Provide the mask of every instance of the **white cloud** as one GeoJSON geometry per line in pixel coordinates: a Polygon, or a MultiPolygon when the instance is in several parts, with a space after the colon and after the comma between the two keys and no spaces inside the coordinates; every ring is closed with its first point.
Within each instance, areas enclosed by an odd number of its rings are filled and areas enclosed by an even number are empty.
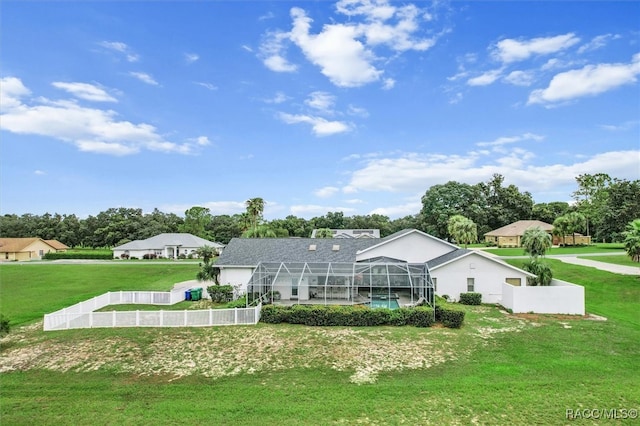
{"type": "Polygon", "coordinates": [[[130,72],[129,74],[134,77],[143,82],[150,85],[159,85],[159,83],[150,75],[146,73],[142,72],[130,72]]]}
{"type": "Polygon", "coordinates": [[[365,118],[369,117],[369,113],[365,108],[357,107],[349,104],[347,113],[352,116],[355,116],[365,118]]]}
{"type": "Polygon", "coordinates": [[[262,59],[265,66],[269,69],[276,72],[293,72],[297,70],[297,66],[295,64],[291,64],[283,55],[283,51],[285,50],[285,45],[289,39],[289,34],[279,31],[267,33],[260,47],[260,53],[259,55],[262,59]]]}
{"type": "MultiPolygon", "coordinates": [[[[436,37],[424,38],[415,36],[421,31],[420,24],[430,20],[430,16],[412,4],[400,6],[396,6],[385,0],[372,1],[368,0],[343,0],[336,3],[336,13],[347,16],[348,20],[344,24],[334,20],[329,24],[324,24],[320,32],[311,34],[312,20],[303,9],[295,7],[290,10],[292,21],[292,28],[290,32],[279,31],[267,33],[262,41],[260,58],[269,69],[280,72],[290,72],[296,70],[296,66],[288,62],[284,55],[287,45],[292,43],[300,48],[306,59],[320,68],[321,72],[335,85],[341,87],[357,87],[381,80],[384,71],[374,64],[383,62],[374,49],[383,46],[399,53],[409,50],[424,51],[435,45],[436,37]]],[[[383,86],[386,90],[392,88],[395,83],[393,79],[386,79],[383,86]]]]}
{"type": "Polygon", "coordinates": [[[624,85],[635,83],[640,72],[640,53],[633,56],[632,63],[624,64],[620,63],[591,65],[586,66],[581,69],[571,70],[555,75],[546,89],[537,89],[530,94],[528,104],[550,104],[569,101],[580,97],[597,95],[624,85]]]}
{"type": "Polygon", "coordinates": [[[335,101],[335,97],[329,93],[320,91],[316,91],[311,93],[305,101],[305,104],[312,108],[317,110],[326,114],[331,114],[333,113],[332,109],[334,105],[335,101]]]}
{"type": "Polygon", "coordinates": [[[476,143],[477,146],[484,147],[488,146],[493,147],[501,146],[518,142],[531,140],[534,141],[540,141],[544,139],[543,136],[531,133],[526,133],[521,135],[509,137],[500,137],[492,141],[486,142],[480,142],[476,143]]]}
{"type": "Polygon", "coordinates": [[[317,197],[324,198],[328,198],[339,192],[339,188],[331,186],[327,186],[314,191],[314,193],[317,197]]]}
{"type": "Polygon", "coordinates": [[[606,130],[611,131],[626,131],[634,128],[640,125],[640,121],[638,120],[630,120],[620,124],[611,125],[613,124],[606,124],[600,125],[600,127],[606,130]]]}
{"type": "Polygon", "coordinates": [[[38,176],[46,175],[46,172],[42,170],[36,170],[35,169],[34,174],[38,176]]]}
{"type": "Polygon", "coordinates": [[[122,42],[103,41],[98,44],[104,48],[124,55],[128,62],[137,62],[140,56],[133,52],[131,48],[126,44],[122,42]]]}
{"type": "Polygon", "coordinates": [[[572,33],[550,37],[543,37],[526,40],[504,39],[500,41],[493,47],[492,52],[493,57],[504,63],[508,63],[525,60],[534,55],[543,55],[550,54],[562,51],[578,43],[581,40],[572,33]]]}
{"type": "Polygon", "coordinates": [[[383,80],[383,84],[382,88],[385,90],[390,90],[394,88],[397,81],[391,78],[387,78],[383,80]]]}
{"type": "Polygon", "coordinates": [[[194,83],[203,87],[211,91],[214,91],[218,89],[219,88],[211,83],[205,82],[194,82],[194,83]]]}
{"type": "Polygon", "coordinates": [[[502,69],[491,70],[486,72],[481,75],[467,80],[467,84],[471,86],[484,86],[489,85],[495,82],[501,75],[503,71],[502,69]]]}
{"type": "Polygon", "coordinates": [[[85,83],[75,82],[71,83],[61,82],[55,82],[51,84],[57,88],[64,90],[81,99],[99,102],[117,102],[117,99],[108,94],[104,89],[96,85],[85,83]]]}
{"type": "Polygon", "coordinates": [[[517,70],[513,71],[504,77],[504,81],[510,84],[518,86],[530,86],[534,82],[535,78],[534,72],[529,71],[525,71],[517,70]]]}
{"type": "Polygon", "coordinates": [[[182,144],[167,141],[159,134],[154,126],[144,123],[136,124],[119,119],[115,111],[83,107],[69,100],[58,101],[40,98],[28,104],[24,99],[30,92],[17,77],[0,78],[0,98],[3,102],[3,112],[0,116],[2,130],[18,134],[28,134],[49,137],[73,144],[81,151],[122,156],[136,153],[143,149],[157,152],[189,154],[194,152],[194,144],[189,142],[182,144]]]}
{"type": "Polygon", "coordinates": [[[533,153],[517,148],[497,157],[494,152],[483,154],[474,152],[463,155],[446,155],[409,153],[393,158],[372,159],[361,168],[353,172],[347,185],[343,188],[343,192],[348,193],[375,191],[379,192],[412,193],[423,191],[436,184],[442,184],[450,180],[471,184],[489,180],[494,173],[502,174],[508,182],[517,185],[521,191],[527,191],[540,194],[563,186],[574,187],[576,175],[591,173],[595,170],[624,179],[637,179],[640,151],[614,151],[601,153],[585,159],[575,159],[574,163],[541,165],[532,163],[533,153]]]}
{"type": "Polygon", "coordinates": [[[312,132],[317,136],[326,136],[350,131],[352,127],[348,124],[340,121],[330,121],[321,117],[306,115],[296,115],[285,113],[280,113],[279,118],[287,124],[293,124],[304,123],[312,125],[312,132]]]}
{"type": "Polygon", "coordinates": [[[193,63],[199,60],[199,55],[195,53],[184,53],[185,61],[189,64],[193,63]]]}
{"type": "Polygon", "coordinates": [[[275,94],[273,98],[267,99],[263,101],[270,104],[280,104],[285,102],[290,98],[284,93],[279,91],[275,94]]]}
{"type": "Polygon", "coordinates": [[[621,36],[616,34],[617,35],[611,34],[600,35],[595,37],[587,43],[583,45],[578,49],[578,53],[582,54],[586,52],[596,50],[604,47],[612,40],[621,38],[621,36]]]}

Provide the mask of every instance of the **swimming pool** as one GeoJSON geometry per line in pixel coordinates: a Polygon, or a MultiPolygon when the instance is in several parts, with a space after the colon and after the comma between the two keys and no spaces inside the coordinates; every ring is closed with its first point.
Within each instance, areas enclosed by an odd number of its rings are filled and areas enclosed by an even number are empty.
{"type": "Polygon", "coordinates": [[[399,304],[397,300],[393,299],[379,300],[381,299],[374,299],[369,303],[366,304],[372,308],[380,308],[395,309],[399,309],[399,304]]]}

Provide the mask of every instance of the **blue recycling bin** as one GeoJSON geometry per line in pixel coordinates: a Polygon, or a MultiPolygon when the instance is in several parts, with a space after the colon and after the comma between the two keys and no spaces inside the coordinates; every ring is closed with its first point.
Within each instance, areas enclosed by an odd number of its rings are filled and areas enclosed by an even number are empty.
{"type": "Polygon", "coordinates": [[[186,291],[185,292],[185,300],[192,300],[191,294],[191,290],[190,289],[186,291]]]}

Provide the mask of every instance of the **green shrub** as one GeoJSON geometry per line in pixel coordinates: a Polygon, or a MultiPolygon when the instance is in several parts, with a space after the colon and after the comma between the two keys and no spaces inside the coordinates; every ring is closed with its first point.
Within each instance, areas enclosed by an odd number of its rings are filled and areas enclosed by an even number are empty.
{"type": "Polygon", "coordinates": [[[233,287],[230,285],[215,285],[209,286],[206,289],[210,297],[212,302],[217,303],[231,302],[233,299],[233,287]]]}
{"type": "Polygon", "coordinates": [[[429,307],[405,308],[394,310],[383,308],[372,309],[364,306],[339,306],[305,305],[284,306],[276,305],[264,305],[261,312],[261,321],[267,323],[283,323],[300,324],[310,326],[373,326],[390,325],[397,326],[412,325],[418,327],[430,327],[434,322],[434,311],[429,307]]]}
{"type": "Polygon", "coordinates": [[[449,305],[436,305],[435,310],[435,318],[436,322],[442,323],[445,327],[452,328],[460,328],[464,322],[465,312],[458,309],[449,305]]]}
{"type": "Polygon", "coordinates": [[[103,260],[113,260],[113,253],[80,253],[54,252],[51,252],[44,254],[43,259],[48,260],[73,259],[80,259],[103,260]]]}
{"type": "Polygon", "coordinates": [[[245,308],[247,305],[247,299],[246,295],[243,295],[243,296],[233,301],[229,302],[224,305],[224,308],[245,308]]]}
{"type": "Polygon", "coordinates": [[[5,315],[0,314],[0,337],[5,335],[9,333],[10,329],[10,320],[4,316],[5,315]]]}
{"type": "Polygon", "coordinates": [[[480,305],[481,303],[481,293],[471,292],[467,292],[469,293],[461,293],[459,302],[462,304],[467,305],[480,305]]]}

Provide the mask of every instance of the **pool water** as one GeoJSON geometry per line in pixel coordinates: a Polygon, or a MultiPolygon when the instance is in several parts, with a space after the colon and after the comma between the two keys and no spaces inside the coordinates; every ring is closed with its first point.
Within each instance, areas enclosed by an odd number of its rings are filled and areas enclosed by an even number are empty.
{"type": "Polygon", "coordinates": [[[398,301],[394,299],[381,300],[377,299],[373,299],[370,303],[366,304],[368,305],[372,308],[377,308],[398,309],[400,308],[398,301]]]}

